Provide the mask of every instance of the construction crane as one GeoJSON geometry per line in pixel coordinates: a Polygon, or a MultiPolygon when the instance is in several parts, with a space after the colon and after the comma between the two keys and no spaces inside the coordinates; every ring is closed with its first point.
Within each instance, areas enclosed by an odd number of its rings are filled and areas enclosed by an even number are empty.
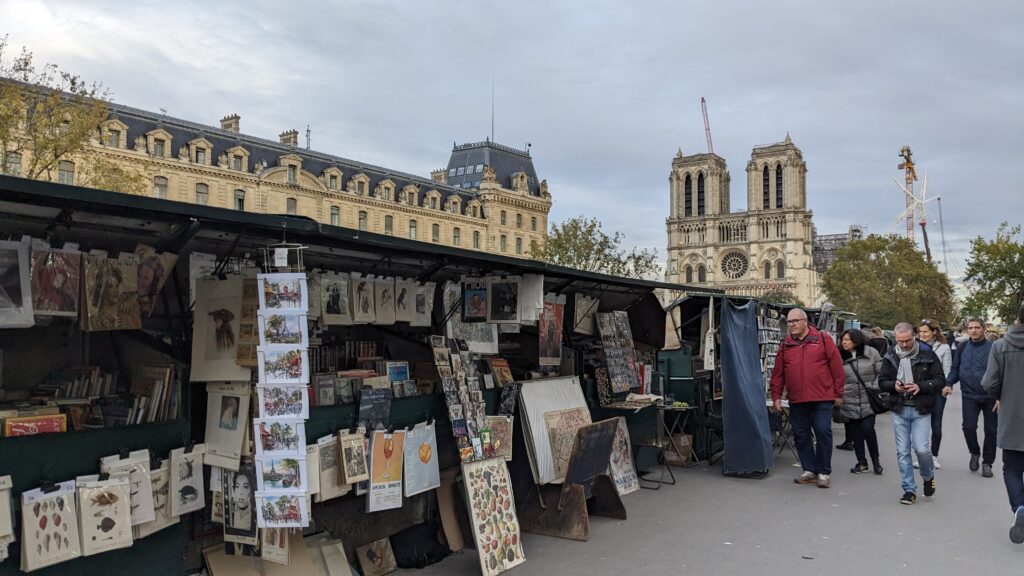
{"type": "Polygon", "coordinates": [[[927,260],[931,263],[932,257],[926,225],[926,203],[933,201],[941,201],[938,196],[931,198],[927,198],[927,174],[925,172],[920,197],[914,194],[912,189],[893,178],[893,182],[902,190],[907,200],[907,206],[885,231],[885,235],[893,233],[909,218],[913,229],[913,218],[918,209],[921,216],[919,223],[922,229],[923,239],[927,260]]]}
{"type": "Polygon", "coordinates": [[[898,165],[898,169],[905,170],[905,208],[907,212],[906,217],[906,236],[913,241],[915,240],[914,224],[915,208],[915,198],[913,188],[913,182],[917,180],[916,170],[915,165],[912,159],[912,153],[909,146],[903,146],[900,151],[900,155],[904,161],[898,165]]]}
{"type": "Polygon", "coordinates": [[[701,105],[704,124],[706,136],[708,151],[709,153],[714,154],[714,152],[711,134],[707,109],[706,101],[704,97],[701,97],[701,105]]]}

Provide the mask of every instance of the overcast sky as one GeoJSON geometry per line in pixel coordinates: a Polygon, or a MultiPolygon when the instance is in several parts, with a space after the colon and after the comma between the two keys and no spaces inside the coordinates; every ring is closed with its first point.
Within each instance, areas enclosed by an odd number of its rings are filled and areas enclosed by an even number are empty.
{"type": "MultiPolygon", "coordinates": [[[[854,222],[883,233],[903,209],[903,196],[894,183],[901,145],[911,145],[920,175],[928,174],[928,195],[942,195],[946,239],[963,266],[970,237],[991,236],[1000,221],[1021,222],[1024,211],[1020,158],[1024,147],[1024,3],[1017,1],[827,2],[776,0],[772,2],[516,2],[471,1],[111,2],[0,0],[0,30],[14,47],[27,46],[43,60],[105,84],[116,102],[212,125],[227,113],[240,113],[243,132],[272,139],[285,129],[311,127],[314,149],[425,176],[447,163],[452,144],[482,140],[490,134],[492,77],[495,85],[495,139],[520,148],[530,141],[538,175],[549,181],[555,221],[579,214],[598,217],[608,230],[624,232],[628,243],[656,249],[664,259],[669,169],[677,147],[688,153],[706,152],[699,98],[707,97],[715,151],[726,159],[732,174],[733,210],[745,208],[746,164],[753,146],[782,140],[788,131],[808,162],[808,198],[819,233],[843,232],[854,222]]],[[[934,250],[939,253],[938,210],[929,205],[934,250]]]]}

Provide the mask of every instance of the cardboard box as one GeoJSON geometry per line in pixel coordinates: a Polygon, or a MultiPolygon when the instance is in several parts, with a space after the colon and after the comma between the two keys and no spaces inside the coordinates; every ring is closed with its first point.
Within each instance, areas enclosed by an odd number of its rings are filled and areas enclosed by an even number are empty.
{"type": "Polygon", "coordinates": [[[672,436],[674,441],[679,448],[681,454],[677,453],[671,443],[666,447],[664,456],[667,463],[674,466],[682,466],[692,461],[694,457],[692,441],[694,437],[690,434],[677,434],[672,436]]]}

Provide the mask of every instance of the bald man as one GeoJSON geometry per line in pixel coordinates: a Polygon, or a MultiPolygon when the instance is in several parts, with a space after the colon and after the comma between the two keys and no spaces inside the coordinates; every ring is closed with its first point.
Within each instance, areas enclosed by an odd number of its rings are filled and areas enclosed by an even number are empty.
{"type": "Polygon", "coordinates": [[[805,311],[797,308],[790,311],[787,317],[788,334],[779,348],[771,378],[771,391],[774,409],[780,411],[783,394],[787,395],[790,407],[790,416],[797,452],[804,472],[793,481],[799,484],[816,484],[821,488],[830,488],[832,445],[831,419],[833,406],[841,405],[844,391],[844,370],[838,347],[829,335],[822,333],[809,323],[805,311]]]}

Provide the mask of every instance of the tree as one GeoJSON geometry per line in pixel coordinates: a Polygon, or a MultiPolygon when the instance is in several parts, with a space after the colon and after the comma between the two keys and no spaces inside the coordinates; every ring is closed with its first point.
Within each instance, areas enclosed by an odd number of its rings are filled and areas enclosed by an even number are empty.
{"type": "Polygon", "coordinates": [[[1012,323],[1024,298],[1024,245],[1017,238],[1021,232],[1021,225],[1010,226],[1008,222],[1003,222],[999,227],[993,240],[989,241],[980,236],[972,240],[970,257],[965,274],[965,280],[973,285],[972,293],[964,303],[964,312],[970,315],[986,317],[991,311],[999,319],[1007,323],[1012,323]]]}
{"type": "Polygon", "coordinates": [[[792,304],[802,308],[804,304],[791,290],[780,287],[774,287],[764,294],[758,297],[759,300],[772,304],[792,304]]]}
{"type": "Polygon", "coordinates": [[[902,321],[914,323],[925,318],[949,324],[953,319],[955,307],[952,285],[949,280],[933,263],[929,263],[911,240],[894,236],[872,235],[865,239],[853,241],[838,251],[835,261],[823,275],[822,287],[829,300],[839,309],[854,312],[866,323],[889,328],[902,321]]]}
{"type": "Polygon", "coordinates": [[[634,248],[628,252],[620,246],[625,236],[619,231],[610,236],[603,231],[601,223],[596,218],[587,218],[581,215],[559,223],[552,223],[546,240],[542,243],[532,240],[530,250],[533,258],[542,261],[579,270],[603,273],[616,276],[637,278],[661,276],[662,270],[658,263],[656,250],[638,250],[634,248]]]}

